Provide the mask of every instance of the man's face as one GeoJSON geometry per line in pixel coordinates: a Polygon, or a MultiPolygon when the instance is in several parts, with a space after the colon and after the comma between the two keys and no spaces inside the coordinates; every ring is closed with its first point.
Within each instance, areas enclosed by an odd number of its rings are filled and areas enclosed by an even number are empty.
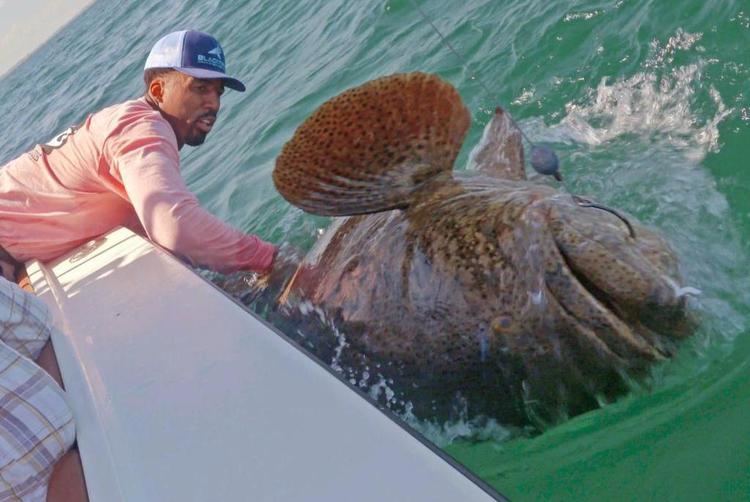
{"type": "Polygon", "coordinates": [[[176,71],[166,74],[163,78],[164,84],[160,108],[172,126],[176,134],[179,148],[184,145],[197,146],[205,141],[206,136],[213,126],[220,108],[220,98],[224,91],[224,82],[220,79],[199,79],[176,71]]]}

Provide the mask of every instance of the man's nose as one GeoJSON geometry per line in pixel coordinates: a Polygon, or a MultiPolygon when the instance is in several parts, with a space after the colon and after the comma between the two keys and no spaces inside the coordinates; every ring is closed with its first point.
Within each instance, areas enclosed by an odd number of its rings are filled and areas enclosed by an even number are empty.
{"type": "Polygon", "coordinates": [[[220,95],[218,91],[213,91],[215,92],[210,92],[206,94],[206,98],[205,103],[206,108],[211,111],[218,112],[220,108],[220,95]]]}

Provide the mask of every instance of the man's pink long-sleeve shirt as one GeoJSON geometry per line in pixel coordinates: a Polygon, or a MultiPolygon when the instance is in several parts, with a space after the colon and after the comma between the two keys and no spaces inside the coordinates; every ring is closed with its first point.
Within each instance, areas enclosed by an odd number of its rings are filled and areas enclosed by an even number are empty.
{"type": "Polygon", "coordinates": [[[169,123],[142,98],[110,107],[92,115],[75,131],[61,134],[50,145],[41,145],[0,168],[0,245],[20,262],[32,259],[51,260],[116,227],[122,225],[147,235],[150,239],[195,264],[223,272],[245,269],[264,271],[271,267],[276,246],[230,227],[200,207],[198,200],[188,189],[180,173],[177,139],[169,123]]]}

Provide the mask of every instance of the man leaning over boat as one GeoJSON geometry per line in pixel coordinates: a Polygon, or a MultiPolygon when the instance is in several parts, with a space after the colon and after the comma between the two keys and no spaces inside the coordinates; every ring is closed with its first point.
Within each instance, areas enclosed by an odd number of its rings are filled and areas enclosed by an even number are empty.
{"type": "Polygon", "coordinates": [[[201,207],[196,197],[187,187],[180,172],[179,150],[185,145],[196,146],[202,144],[215,123],[225,87],[244,92],[245,87],[240,81],[227,75],[222,47],[212,36],[196,31],[179,31],[165,36],[155,44],[146,62],[144,76],[147,91],[143,97],[109,107],[91,115],[79,126],[69,128],[47,144],[38,146],[0,168],[0,247],[16,261],[51,260],[121,225],[142,234],[193,264],[222,272],[249,270],[263,273],[270,270],[277,248],[253,235],[247,235],[227,225],[201,207]]]}
{"type": "Polygon", "coordinates": [[[53,328],[40,301],[14,285],[23,262],[34,259],[50,261],[119,226],[127,226],[194,265],[225,273],[246,269],[264,274],[272,270],[278,247],[229,226],[202,208],[194,194],[187,188],[180,171],[179,151],[184,145],[197,146],[203,143],[216,122],[224,87],[244,92],[244,83],[226,74],[225,56],[218,41],[206,33],[191,30],[169,33],[154,45],[145,63],[145,96],[112,106],[91,115],[82,123],[63,132],[46,144],[40,145],[0,168],[0,272],[5,279],[0,279],[0,424],[0,500],[43,500],[53,464],[73,443],[73,423],[61,389],[34,363],[53,328]]]}

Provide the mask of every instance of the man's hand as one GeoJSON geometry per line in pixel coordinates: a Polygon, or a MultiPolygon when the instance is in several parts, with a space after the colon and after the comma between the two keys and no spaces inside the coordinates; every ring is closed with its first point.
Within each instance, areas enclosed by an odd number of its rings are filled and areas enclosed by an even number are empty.
{"type": "Polygon", "coordinates": [[[270,270],[262,274],[243,271],[232,274],[223,281],[218,283],[220,287],[246,305],[252,305],[257,309],[273,308],[283,291],[294,275],[301,260],[301,254],[299,250],[285,243],[278,248],[270,270]]]}

